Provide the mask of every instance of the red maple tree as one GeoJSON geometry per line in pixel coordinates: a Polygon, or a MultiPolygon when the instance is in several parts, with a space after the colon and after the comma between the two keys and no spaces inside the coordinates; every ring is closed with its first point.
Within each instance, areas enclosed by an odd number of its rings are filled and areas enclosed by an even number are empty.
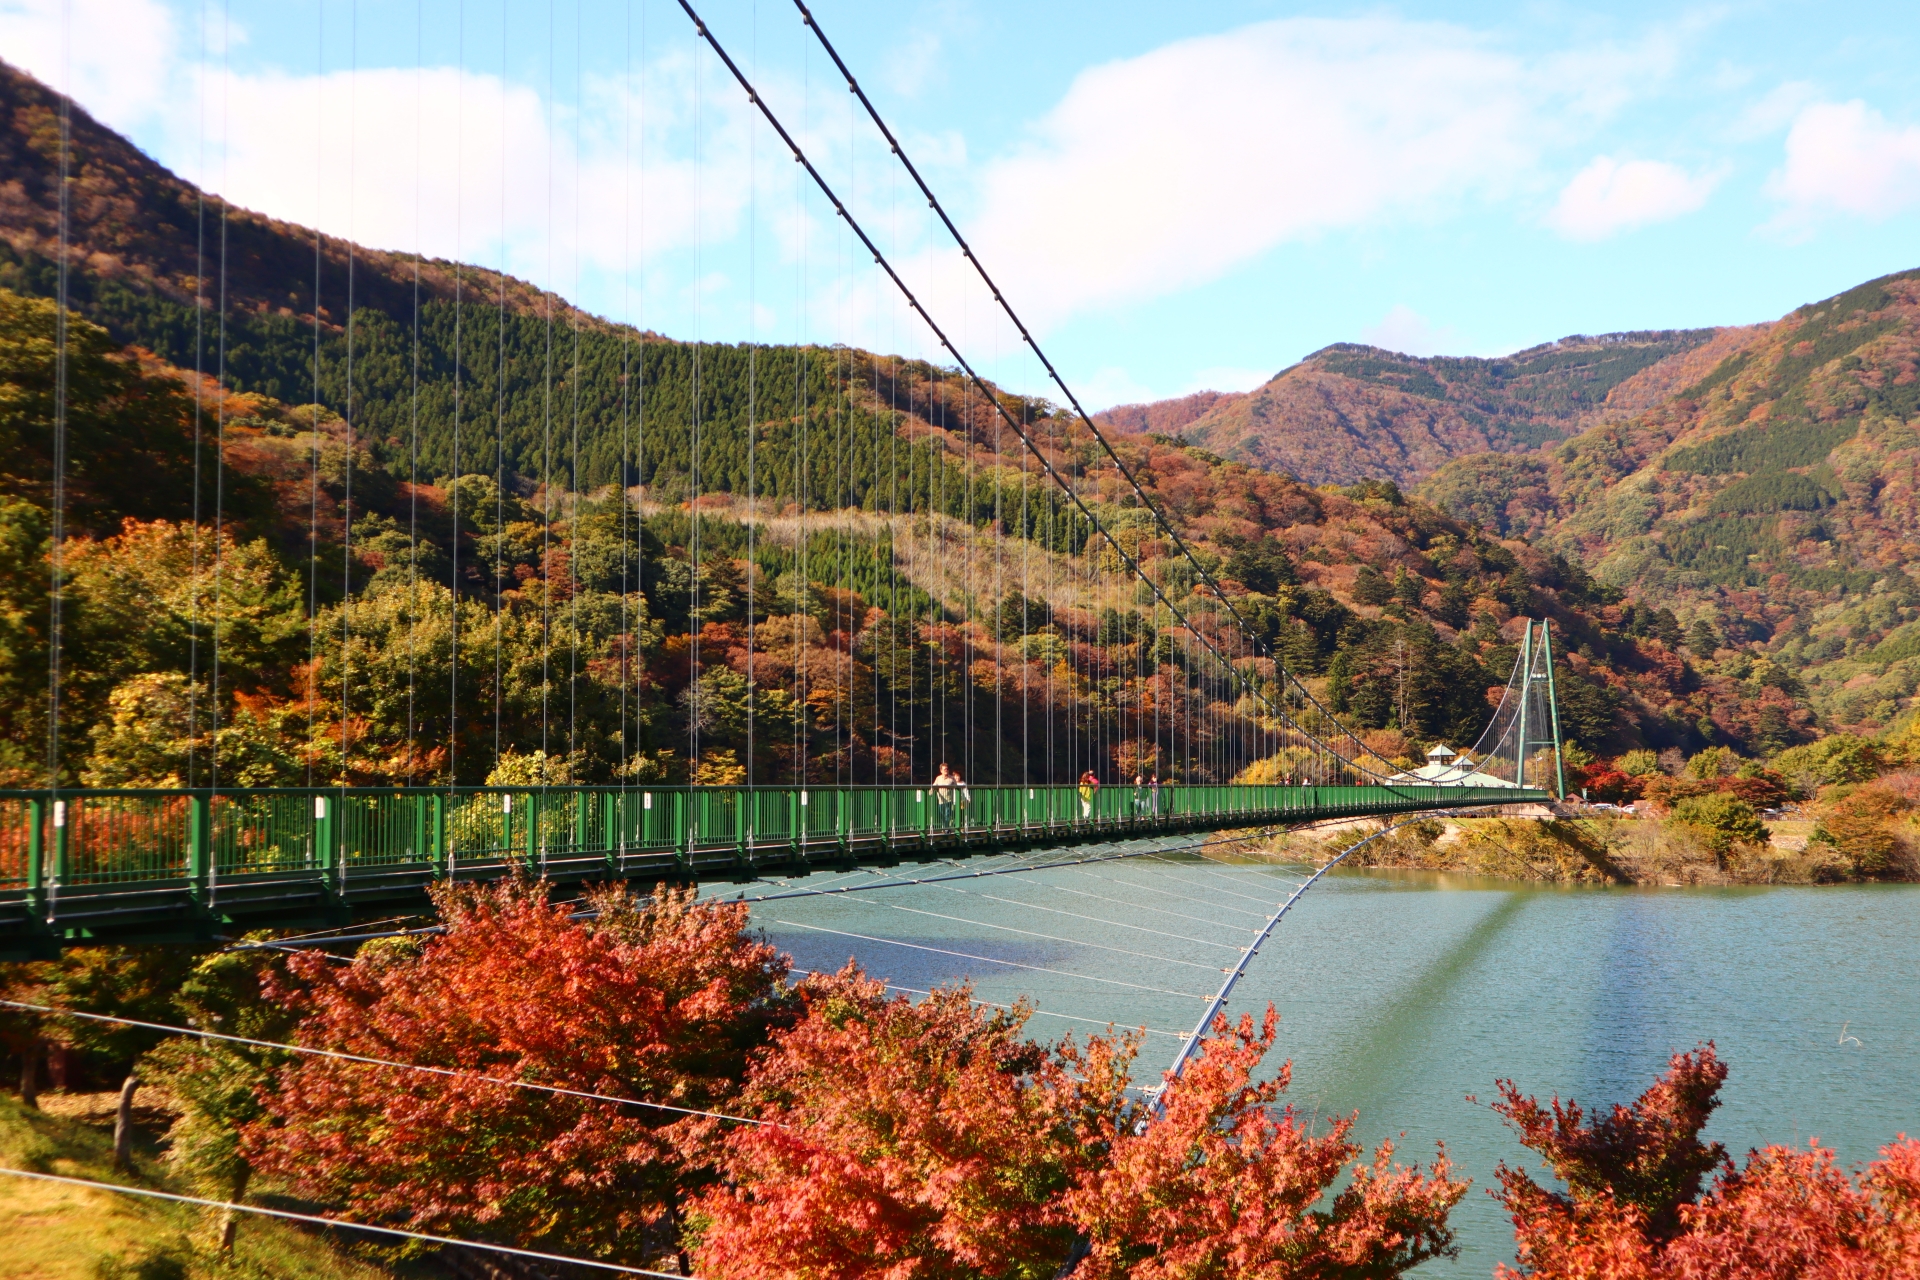
{"type": "Polygon", "coordinates": [[[1126,1051],[1105,1043],[1092,1060],[1105,1065],[1078,1082],[1068,1078],[1059,1055],[1020,1037],[1028,1011],[997,1012],[973,1003],[968,988],[936,992],[918,1004],[886,996],[884,986],[850,965],[838,975],[809,977],[798,989],[808,1011],[755,1065],[747,1097],[779,1125],[728,1131],[719,1163],[727,1181],[707,1192],[692,1213],[700,1238],[695,1254],[699,1274],[741,1280],[886,1278],[924,1280],[1049,1277],[1069,1251],[1075,1230],[1058,1202],[1076,1174],[1096,1156],[1080,1143],[1081,1109],[1112,1110],[1120,1104],[1126,1051]]]}
{"type": "Polygon", "coordinates": [[[1920,1275],[1920,1144],[1900,1137],[1857,1179],[1834,1166],[1832,1152],[1815,1146],[1803,1151],[1773,1145],[1750,1153],[1744,1168],[1736,1169],[1720,1146],[1698,1140],[1728,1071],[1711,1044],[1672,1058],[1666,1073],[1636,1101],[1589,1122],[1577,1104],[1554,1099],[1546,1107],[1503,1080],[1496,1109],[1518,1130],[1522,1143],[1542,1155],[1568,1191],[1548,1191],[1524,1172],[1501,1164],[1498,1196],[1514,1220],[1519,1271],[1501,1265],[1500,1278],[1542,1280],[1913,1280],[1920,1275]],[[1705,1176],[1719,1170],[1702,1195],[1705,1176]]]}
{"type": "Polygon", "coordinates": [[[1290,1081],[1290,1062],[1273,1079],[1255,1082],[1255,1071],[1275,1040],[1278,1018],[1270,1005],[1258,1035],[1249,1014],[1232,1028],[1222,1016],[1185,1072],[1165,1084],[1158,1116],[1101,1116],[1109,1158],[1066,1195],[1067,1206],[1084,1235],[1087,1256],[1076,1273],[1087,1280],[1264,1280],[1308,1276],[1393,1277],[1425,1260],[1454,1253],[1447,1216],[1469,1185],[1453,1177],[1443,1147],[1430,1172],[1394,1164],[1392,1143],[1382,1143],[1371,1161],[1353,1165],[1350,1184],[1328,1199],[1329,1190],[1362,1148],[1349,1139],[1356,1117],[1335,1118],[1317,1134],[1289,1106],[1275,1110],[1290,1081]]]}
{"type": "Polygon", "coordinates": [[[724,1109],[736,1093],[747,1053],[779,1011],[787,962],[770,946],[747,939],[744,904],[696,903],[688,890],[664,889],[651,899],[634,899],[618,888],[592,895],[598,918],[573,919],[569,907],[548,903],[544,885],[505,883],[488,889],[450,888],[439,900],[447,931],[416,947],[369,947],[344,967],[314,952],[289,961],[296,986],[279,994],[304,1007],[299,1039],[309,1046],[472,1073],[451,1076],[322,1058],[304,1057],[281,1074],[246,1142],[257,1167],[284,1177],[302,1194],[344,1205],[356,1217],[436,1232],[562,1247],[557,1251],[639,1261],[671,1247],[679,1202],[708,1175],[678,1144],[688,1119],[670,1112],[511,1087],[481,1078],[522,1081],[700,1109],[724,1109]]]}
{"type": "Polygon", "coordinates": [[[1138,1038],[1099,1037],[1044,1048],[1016,1038],[1026,1013],[994,1014],[972,1004],[967,990],[940,992],[918,1005],[885,998],[883,987],[852,969],[802,985],[809,1014],[757,1062],[749,1095],[784,1127],[728,1132],[720,1163],[727,1177],[694,1210],[699,1274],[751,1280],[849,1280],[853,1277],[1046,1279],[1067,1263],[1087,1280],[1330,1275],[1389,1277],[1451,1248],[1446,1215],[1465,1189],[1440,1159],[1431,1175],[1393,1165],[1388,1144],[1323,1209],[1317,1207],[1360,1149],[1348,1140],[1351,1117],[1312,1135],[1293,1113],[1271,1111],[1287,1078],[1255,1084],[1251,1076],[1275,1038],[1272,1011],[1261,1034],[1221,1022],[1182,1077],[1168,1085],[1161,1112],[1126,1096],[1138,1038]]]}

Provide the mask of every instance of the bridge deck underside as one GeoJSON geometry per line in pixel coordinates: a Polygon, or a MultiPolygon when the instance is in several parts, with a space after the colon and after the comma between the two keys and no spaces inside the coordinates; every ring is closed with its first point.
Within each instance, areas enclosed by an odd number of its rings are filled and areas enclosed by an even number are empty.
{"type": "Polygon", "coordinates": [[[0,956],[34,955],[89,941],[188,941],[257,928],[341,924],[376,913],[421,909],[435,881],[484,881],[521,873],[557,883],[737,880],[1175,834],[1548,800],[1547,793],[1518,787],[1366,786],[1166,786],[1154,791],[1105,786],[1088,801],[1076,787],[866,788],[499,788],[440,790],[89,791],[0,793],[0,956]]]}

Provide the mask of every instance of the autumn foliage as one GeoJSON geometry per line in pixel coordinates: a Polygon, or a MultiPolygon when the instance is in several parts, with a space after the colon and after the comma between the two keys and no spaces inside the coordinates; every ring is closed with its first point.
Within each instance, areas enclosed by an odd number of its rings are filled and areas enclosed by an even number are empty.
{"type": "Polygon", "coordinates": [[[746,1053],[778,1011],[786,961],[770,947],[743,937],[748,910],[740,904],[695,904],[689,891],[666,890],[644,902],[615,889],[596,896],[597,920],[577,922],[538,887],[508,883],[490,889],[454,888],[441,895],[446,931],[418,947],[364,948],[349,966],[309,953],[288,964],[300,988],[282,994],[305,1005],[300,1039],[312,1047],[463,1072],[447,1076],[324,1058],[306,1058],[283,1073],[269,1100],[269,1117],[247,1135],[255,1164],[309,1196],[344,1205],[354,1217],[433,1232],[547,1245],[560,1252],[629,1258],[646,1255],[671,1228],[679,1200],[703,1172],[682,1160],[676,1143],[689,1118],[669,1112],[511,1087],[479,1078],[532,1082],[695,1109],[722,1109],[736,1092],[746,1053]]]}
{"type": "Polygon", "coordinates": [[[1274,1111],[1288,1075],[1257,1084],[1252,1077],[1276,1035],[1273,1011],[1258,1035],[1248,1017],[1235,1029],[1220,1020],[1191,1067],[1167,1086],[1158,1112],[1126,1093],[1135,1040],[1100,1037],[1045,1049],[1016,1038],[1025,1013],[991,1014],[954,990],[913,1006],[852,969],[802,986],[808,1014],[757,1063],[748,1095],[782,1126],[732,1130],[720,1162],[726,1177],[698,1205],[700,1274],[761,1280],[795,1277],[1047,1277],[1071,1258],[1087,1280],[1334,1275],[1390,1276],[1451,1249],[1445,1217],[1467,1185],[1451,1178],[1443,1155],[1430,1175],[1393,1165],[1388,1144],[1323,1209],[1319,1206],[1360,1149],[1348,1139],[1351,1117],[1315,1134],[1289,1109],[1274,1111]]]}
{"type": "MultiPolygon", "coordinates": [[[[298,1038],[310,1048],[445,1069],[437,1073],[317,1056],[284,1065],[258,1089],[264,1116],[240,1126],[239,1153],[253,1169],[354,1219],[730,1280],[1176,1280],[1389,1279],[1456,1250],[1448,1216],[1467,1188],[1442,1149],[1430,1167],[1396,1165],[1391,1141],[1367,1156],[1353,1138],[1355,1115],[1312,1122],[1284,1103],[1291,1064],[1261,1078],[1279,1022],[1217,1019],[1180,1074],[1147,1091],[1131,1084],[1140,1037],[1114,1034],[1041,1045],[1024,1036],[1030,1007],[993,1010],[962,986],[910,1002],[855,966],[786,986],[786,958],[746,933],[747,908],[668,887],[643,900],[616,888],[555,905],[540,885],[443,890],[444,933],[365,946],[353,961],[296,955],[266,985],[301,1015],[298,1038]],[[515,1082],[561,1087],[601,1098],[514,1088],[515,1082]]],[[[1710,1044],[1683,1055],[1635,1102],[1591,1115],[1573,1101],[1542,1103],[1503,1080],[1496,1106],[1564,1190],[1502,1164],[1495,1194],[1513,1218],[1518,1269],[1500,1268],[1506,1280],[1920,1280],[1920,1144],[1900,1138],[1859,1174],[1837,1168],[1828,1150],[1766,1147],[1737,1167],[1701,1136],[1728,1072],[1710,1044]]]]}
{"type": "Polygon", "coordinates": [[[1025,1012],[999,1013],[974,1004],[967,990],[937,992],[919,1005],[886,997],[883,985],[851,967],[836,976],[811,978],[799,987],[807,1015],[756,1063],[747,1096],[759,1114],[779,1125],[735,1128],[725,1135],[719,1162],[727,1180],[707,1193],[695,1212],[703,1233],[696,1254],[699,1274],[751,1280],[806,1276],[826,1280],[879,1276],[940,1280],[964,1277],[1044,1277],[1053,1274],[1071,1247],[1074,1230],[1060,1197],[1099,1156],[1081,1145],[1082,1110],[1104,1115],[1120,1109],[1126,1052],[1100,1055],[1100,1067],[1077,1086],[1064,1069],[1065,1059],[1020,1037],[1025,1012]]]}
{"type": "Polygon", "coordinates": [[[1749,1154],[1744,1168],[1735,1168],[1722,1147],[1698,1139],[1727,1072],[1710,1045],[1673,1058],[1667,1072],[1634,1103],[1590,1120],[1572,1101],[1543,1106],[1504,1080],[1497,1109],[1567,1187],[1566,1192],[1547,1190],[1521,1170],[1500,1166],[1498,1196],[1513,1218],[1520,1271],[1501,1266],[1499,1276],[1551,1280],[1907,1280],[1920,1275],[1920,1144],[1901,1137],[1857,1178],[1834,1166],[1832,1153],[1816,1146],[1803,1151],[1773,1145],[1749,1154]]]}
{"type": "Polygon", "coordinates": [[[1110,1155],[1066,1196],[1067,1208],[1092,1245],[1078,1273],[1090,1280],[1213,1280],[1321,1276],[1396,1276],[1420,1262],[1453,1253],[1448,1213],[1468,1187],[1453,1176],[1443,1148],[1430,1173],[1392,1163],[1393,1144],[1383,1143],[1370,1161],[1353,1165],[1348,1186],[1327,1196],[1361,1148],[1349,1139],[1356,1117],[1333,1118],[1319,1134],[1279,1099],[1290,1080],[1290,1063],[1273,1078],[1256,1083],[1254,1073],[1276,1038],[1277,1018],[1271,1006],[1257,1036],[1250,1015],[1233,1028],[1220,1016],[1198,1056],[1178,1079],[1166,1082],[1160,1113],[1142,1126],[1136,1114],[1110,1112],[1097,1116],[1095,1136],[1110,1155]]]}

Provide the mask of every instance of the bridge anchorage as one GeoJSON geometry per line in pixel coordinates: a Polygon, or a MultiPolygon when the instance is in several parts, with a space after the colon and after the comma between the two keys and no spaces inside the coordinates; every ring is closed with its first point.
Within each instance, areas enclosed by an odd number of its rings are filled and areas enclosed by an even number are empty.
{"type": "Polygon", "coordinates": [[[679,786],[15,790],[0,793],[0,954],[23,958],[90,943],[208,940],[263,926],[346,925],[357,917],[423,908],[428,885],[526,875],[563,885],[620,880],[644,883],[790,878],[810,872],[1025,852],[1025,866],[1043,867],[1092,848],[1104,858],[1193,846],[1168,836],[1554,801],[1563,794],[1550,636],[1542,623],[1529,623],[1512,676],[1483,736],[1469,752],[1412,769],[1395,768],[1348,735],[1334,744],[1302,733],[1291,714],[1270,735],[1293,774],[1275,783],[1161,785],[679,786]]]}

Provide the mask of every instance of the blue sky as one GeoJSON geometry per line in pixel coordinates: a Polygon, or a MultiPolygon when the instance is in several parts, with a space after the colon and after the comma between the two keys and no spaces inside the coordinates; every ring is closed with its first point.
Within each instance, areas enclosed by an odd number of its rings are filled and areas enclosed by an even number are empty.
{"type": "MultiPolygon", "coordinates": [[[[1415,353],[1493,354],[1576,332],[1754,322],[1920,260],[1920,23],[1910,5],[1861,3],[1317,5],[820,0],[814,11],[1089,408],[1206,388],[1245,389],[1329,341],[1370,341],[1415,353]]],[[[834,341],[927,355],[930,344],[744,103],[673,0],[206,0],[0,0],[0,56],[35,71],[180,172],[246,206],[381,246],[502,265],[612,315],[682,338],[834,341]]],[[[1002,325],[806,36],[788,0],[701,0],[702,14],[976,363],[1014,387],[1042,390],[1041,372],[1002,325]]]]}

